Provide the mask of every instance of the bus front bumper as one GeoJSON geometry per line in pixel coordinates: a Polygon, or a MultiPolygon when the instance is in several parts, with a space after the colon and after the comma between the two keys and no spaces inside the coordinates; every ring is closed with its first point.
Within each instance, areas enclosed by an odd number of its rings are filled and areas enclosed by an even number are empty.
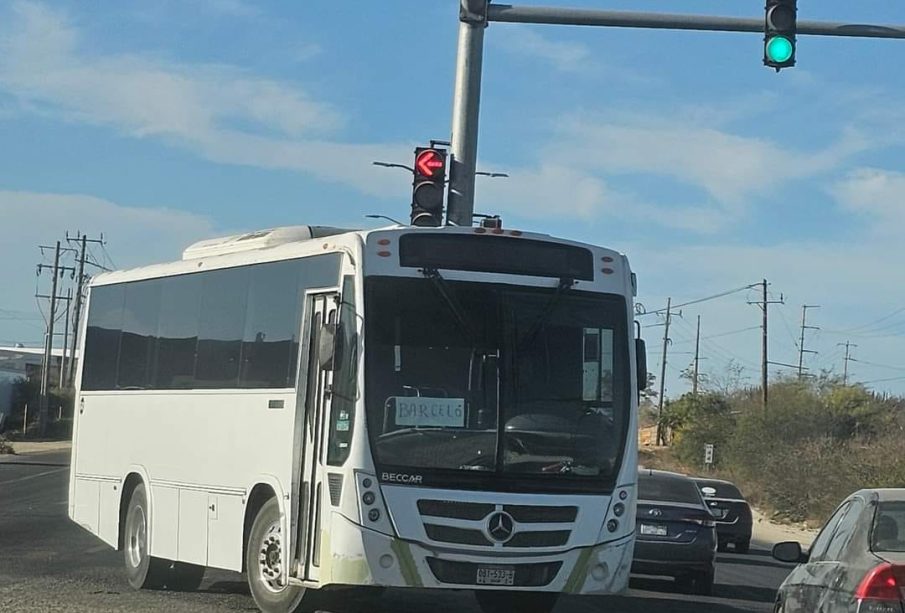
{"type": "Polygon", "coordinates": [[[633,552],[633,536],[608,543],[551,554],[527,555],[483,555],[479,552],[438,549],[388,536],[359,526],[338,513],[333,513],[330,528],[322,532],[321,561],[319,586],[334,585],[375,585],[389,587],[406,587],[460,589],[504,589],[557,592],[573,594],[610,594],[622,592],[627,588],[633,552]],[[478,583],[480,574],[482,581],[505,580],[513,581],[512,585],[478,583]]]}

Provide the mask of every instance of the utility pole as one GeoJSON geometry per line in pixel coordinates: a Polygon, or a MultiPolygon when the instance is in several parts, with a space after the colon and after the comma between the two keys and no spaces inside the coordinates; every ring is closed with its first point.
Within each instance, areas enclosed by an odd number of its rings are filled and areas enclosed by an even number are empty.
{"type": "Polygon", "coordinates": [[[820,308],[820,305],[806,305],[802,305],[802,316],[801,331],[799,347],[798,378],[801,379],[803,375],[803,358],[805,353],[817,354],[817,351],[805,349],[805,333],[806,329],[811,329],[818,330],[820,327],[806,325],[806,317],[807,309],[820,308]]]}
{"type": "Polygon", "coordinates": [[[854,359],[850,357],[850,348],[859,346],[848,341],[844,343],[837,343],[837,346],[845,346],[844,368],[843,379],[843,384],[847,386],[848,372],[848,363],[854,359]]]}
{"type": "MultiPolygon", "coordinates": [[[[780,295],[780,300],[769,301],[768,296],[768,283],[765,278],[761,283],[756,285],[762,285],[762,301],[754,302],[749,301],[749,304],[753,304],[759,306],[762,310],[762,404],[765,412],[768,407],[768,367],[770,363],[768,357],[768,306],[771,304],[784,304],[784,300],[782,295],[780,295]]],[[[788,366],[785,363],[779,365],[788,366]]]]}
{"type": "MultiPolygon", "coordinates": [[[[41,437],[45,435],[49,421],[49,401],[50,371],[52,363],[52,352],[57,303],[57,299],[65,299],[65,296],[57,296],[58,280],[63,271],[75,272],[73,268],[60,265],[61,242],[57,241],[54,250],[54,263],[52,267],[42,263],[37,266],[39,274],[45,269],[52,269],[52,288],[49,296],[38,295],[37,298],[50,298],[50,311],[48,316],[44,350],[44,363],[41,380],[39,414],[39,424],[41,437]]],[[[42,251],[51,247],[41,246],[42,251]]]]}
{"type": "Polygon", "coordinates": [[[697,324],[695,346],[693,380],[693,388],[692,392],[694,397],[697,397],[698,393],[699,365],[700,332],[701,316],[697,315],[697,324]]]}
{"type": "Polygon", "coordinates": [[[657,445],[665,445],[665,433],[662,424],[662,415],[664,403],[666,369],[667,359],[667,349],[670,341],[669,336],[669,330],[671,318],[671,297],[669,297],[667,302],[665,326],[664,330],[661,366],[660,388],[658,402],[657,445]]]}
{"type": "MultiPolygon", "coordinates": [[[[67,291],[66,302],[65,319],[63,333],[62,355],[60,364],[59,383],[59,388],[62,389],[66,386],[67,347],[68,343],[69,321],[71,307],[72,293],[72,289],[68,287],[67,291]]],[[[70,354],[70,362],[72,359],[72,354],[70,354]]]]}
{"type": "Polygon", "coordinates": [[[85,273],[85,264],[97,265],[87,260],[87,243],[104,244],[103,234],[100,239],[90,239],[85,235],[78,235],[72,238],[67,234],[66,239],[69,244],[78,243],[78,267],[76,287],[74,312],[72,320],[72,336],[68,369],[67,379],[70,384],[75,380],[75,358],[78,345],[78,338],[82,304],[84,297],[85,284],[89,277],[85,273]]]}

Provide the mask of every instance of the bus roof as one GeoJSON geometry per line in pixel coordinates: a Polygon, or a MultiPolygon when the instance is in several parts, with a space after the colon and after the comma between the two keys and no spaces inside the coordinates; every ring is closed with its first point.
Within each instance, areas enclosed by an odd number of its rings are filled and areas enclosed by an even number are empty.
{"type": "MultiPolygon", "coordinates": [[[[447,226],[439,227],[420,227],[397,225],[366,230],[344,229],[326,226],[299,225],[274,228],[198,241],[185,249],[181,260],[104,273],[92,279],[91,286],[104,285],[260,263],[310,256],[337,251],[358,253],[370,234],[388,235],[415,232],[440,232],[454,234],[469,234],[482,229],[447,226]]],[[[543,234],[506,229],[503,234],[515,234],[526,238],[602,249],[606,248],[543,234]]],[[[615,251],[605,249],[616,255],[622,255],[615,251]]]]}

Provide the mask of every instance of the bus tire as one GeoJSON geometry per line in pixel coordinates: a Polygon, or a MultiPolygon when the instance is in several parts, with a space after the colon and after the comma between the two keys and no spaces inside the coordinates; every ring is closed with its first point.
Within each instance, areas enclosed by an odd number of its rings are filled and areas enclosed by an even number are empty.
{"type": "Polygon", "coordinates": [[[169,571],[166,582],[166,587],[171,590],[178,591],[194,591],[199,588],[203,580],[206,568],[203,566],[182,562],[174,562],[172,567],[169,571]]]}
{"type": "Polygon", "coordinates": [[[150,557],[150,530],[147,497],[144,484],[140,482],[132,492],[128,505],[125,518],[123,545],[123,553],[128,582],[134,589],[160,589],[166,582],[170,563],[166,560],[150,557]]]}
{"type": "Polygon", "coordinates": [[[280,569],[282,560],[285,553],[282,548],[280,511],[277,498],[271,498],[261,506],[252,524],[245,556],[247,580],[252,595],[257,606],[265,613],[290,613],[296,611],[305,595],[305,588],[288,584],[280,569]]]}
{"type": "Polygon", "coordinates": [[[482,612],[487,613],[550,613],[556,605],[559,594],[552,592],[537,592],[493,591],[477,590],[475,596],[482,612]]]}

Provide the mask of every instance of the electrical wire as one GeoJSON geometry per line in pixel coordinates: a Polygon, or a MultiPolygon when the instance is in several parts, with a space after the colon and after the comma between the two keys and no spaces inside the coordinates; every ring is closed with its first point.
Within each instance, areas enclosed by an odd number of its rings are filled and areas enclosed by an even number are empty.
{"type": "MultiPolygon", "coordinates": [[[[754,287],[760,284],[752,284],[726,291],[702,298],[693,300],[678,304],[670,305],[670,310],[692,305],[720,298],[753,288],[754,287]]],[[[666,311],[666,307],[663,308],[639,314],[638,317],[654,314],[659,314],[666,311]]]]}

